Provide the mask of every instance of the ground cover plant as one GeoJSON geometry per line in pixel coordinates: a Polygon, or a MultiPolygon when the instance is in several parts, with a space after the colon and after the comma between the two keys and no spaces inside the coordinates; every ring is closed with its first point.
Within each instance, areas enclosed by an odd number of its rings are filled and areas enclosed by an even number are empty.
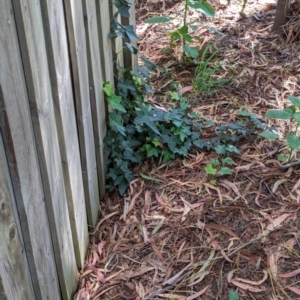
{"type": "MultiPolygon", "coordinates": [[[[231,78],[227,84],[218,86],[212,93],[204,93],[193,88],[195,65],[186,62],[185,66],[171,54],[164,53],[170,42],[160,24],[144,24],[142,20],[160,13],[159,2],[150,3],[140,0],[137,7],[138,31],[140,52],[156,65],[165,67],[153,69],[150,81],[143,77],[145,83],[156,92],[144,100],[146,106],[164,109],[167,113],[181,104],[190,106],[184,111],[216,124],[201,131],[201,139],[221,138],[238,149],[239,153],[231,152],[223,154],[221,146],[219,152],[194,148],[187,156],[180,156],[165,163],[160,160],[161,153],[146,159],[134,166],[134,176],[122,198],[116,189],[107,194],[101,208],[101,219],[90,235],[91,239],[86,264],[80,272],[80,283],[74,299],[218,299],[222,300],[251,299],[298,299],[300,295],[299,275],[300,253],[299,233],[300,173],[298,166],[280,167],[286,163],[278,161],[278,155],[283,154],[289,158],[286,138],[288,134],[298,134],[292,117],[281,121],[266,113],[270,110],[284,111],[293,104],[287,100],[289,96],[299,97],[300,85],[298,73],[298,44],[289,42],[294,39],[293,32],[300,9],[295,3],[293,10],[295,14],[281,35],[269,33],[273,23],[274,12],[269,8],[249,0],[242,17],[236,9],[240,4],[234,1],[225,8],[217,3],[212,3],[216,11],[215,19],[204,19],[204,24],[195,34],[206,40],[201,50],[209,43],[220,50],[212,63],[221,63],[222,67],[214,74],[215,78],[231,78]],[[266,123],[270,132],[275,129],[282,139],[269,140],[257,135],[259,123],[266,123]],[[235,127],[251,119],[252,131],[236,142],[234,135],[245,128],[235,127]],[[225,166],[231,175],[217,174],[225,166]],[[212,26],[224,35],[210,31],[212,26]]],[[[172,12],[184,12],[184,7],[178,2],[175,6],[166,0],[165,16],[172,17],[172,12]]],[[[139,77],[127,76],[139,87],[146,89],[139,77]]],[[[291,162],[299,158],[299,152],[295,148],[291,162]]],[[[188,18],[200,18],[193,11],[188,18]]],[[[127,109],[120,98],[115,101],[127,109]]],[[[131,119],[133,126],[136,116],[137,110],[131,119]]],[[[109,97],[120,96],[113,95],[107,86],[109,97]]],[[[149,143],[145,143],[155,146],[152,138],[149,143]]],[[[147,146],[141,153],[147,154],[147,146]]]]}

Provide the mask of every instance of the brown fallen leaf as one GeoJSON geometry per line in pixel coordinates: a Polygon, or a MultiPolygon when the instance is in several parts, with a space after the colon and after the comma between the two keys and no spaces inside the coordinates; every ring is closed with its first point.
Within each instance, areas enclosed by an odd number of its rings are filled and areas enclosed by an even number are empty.
{"type": "Polygon", "coordinates": [[[232,279],[231,282],[231,284],[233,284],[238,287],[247,291],[253,292],[255,293],[264,291],[263,289],[255,287],[255,286],[245,283],[240,282],[235,279],[232,279]]]}
{"type": "Polygon", "coordinates": [[[256,282],[256,281],[247,280],[245,279],[236,277],[234,280],[235,280],[245,283],[253,285],[260,285],[264,282],[265,282],[268,277],[268,274],[266,270],[263,270],[264,276],[262,280],[256,282]]]}
{"type": "Polygon", "coordinates": [[[298,269],[288,273],[282,274],[278,274],[279,277],[284,278],[288,278],[293,277],[299,274],[300,274],[300,268],[298,269]]]}
{"type": "Polygon", "coordinates": [[[295,287],[287,287],[287,288],[296,294],[300,296],[300,289],[295,287]]]}

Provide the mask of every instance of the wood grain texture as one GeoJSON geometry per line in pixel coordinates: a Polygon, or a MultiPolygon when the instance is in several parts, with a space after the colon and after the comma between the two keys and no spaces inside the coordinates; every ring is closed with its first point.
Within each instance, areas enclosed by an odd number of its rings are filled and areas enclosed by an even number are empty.
{"type": "Polygon", "coordinates": [[[86,40],[84,26],[82,4],[81,0],[70,0],[65,2],[65,7],[67,24],[73,75],[73,83],[76,103],[77,121],[79,132],[79,137],[81,154],[81,158],[83,175],[88,222],[89,226],[94,226],[98,218],[99,206],[99,192],[95,146],[90,100],[90,96],[88,76],[88,69],[86,45],[86,40]]]}
{"type": "Polygon", "coordinates": [[[40,2],[33,0],[13,0],[13,4],[16,17],[17,29],[19,38],[27,88],[31,110],[31,116],[34,130],[41,173],[51,232],[58,276],[63,299],[70,299],[77,286],[77,270],[70,223],[61,159],[53,101],[50,82],[41,11],[40,2]]]}
{"type": "Polygon", "coordinates": [[[113,60],[113,56],[112,43],[109,35],[110,33],[110,27],[108,24],[110,23],[109,19],[111,15],[112,8],[111,5],[113,5],[113,1],[102,0],[98,0],[96,3],[98,26],[100,49],[104,49],[101,52],[101,60],[103,68],[103,74],[105,81],[109,81],[112,86],[114,86],[114,77],[113,60]]]}
{"type": "MultiPolygon", "coordinates": [[[[89,1],[84,1],[83,7],[87,45],[88,68],[89,74],[89,83],[91,107],[92,107],[93,123],[95,142],[95,149],[97,161],[100,194],[100,198],[103,198],[105,193],[105,161],[103,151],[104,146],[103,142],[106,132],[106,123],[105,102],[102,88],[103,86],[103,81],[101,61],[100,53],[105,50],[99,48],[99,37],[97,24],[96,5],[95,0],[91,0],[89,1]]],[[[111,68],[113,68],[112,64],[111,68]]]]}
{"type": "MultiPolygon", "coordinates": [[[[123,41],[124,45],[123,44],[124,50],[124,54],[123,52],[124,60],[124,67],[127,68],[135,70],[137,69],[138,62],[137,55],[131,53],[127,48],[125,44],[125,42],[132,43],[137,49],[137,42],[127,41],[123,41]]],[[[136,31],[136,24],[135,13],[135,9],[134,0],[133,3],[130,8],[129,13],[130,13],[130,17],[129,18],[121,17],[121,21],[122,25],[126,26],[129,25],[133,26],[134,30],[135,33],[136,31]]]]}
{"type": "MultiPolygon", "coordinates": [[[[47,214],[46,210],[44,193],[41,180],[40,168],[38,162],[30,114],[28,99],[23,70],[13,10],[11,1],[4,0],[0,0],[0,70],[0,128],[3,138],[15,195],[25,248],[35,294],[38,299],[60,299],[60,294],[54,258],[47,214]]],[[[22,299],[32,299],[24,296],[22,299]]],[[[19,282],[15,278],[14,282],[19,282]]]]}
{"type": "Polygon", "coordinates": [[[5,298],[11,300],[36,299],[34,293],[32,285],[26,256],[24,251],[24,247],[22,239],[22,234],[18,222],[14,196],[3,143],[1,133],[0,134],[0,241],[0,279],[1,283],[0,287],[0,296],[1,300],[5,298]]]}
{"type": "Polygon", "coordinates": [[[87,221],[82,172],[75,110],[74,105],[74,97],[72,87],[69,57],[67,38],[67,34],[65,30],[61,30],[66,28],[63,5],[62,1],[54,0],[41,1],[44,28],[50,75],[52,92],[54,103],[54,108],[58,132],[59,143],[61,155],[67,199],[75,253],[78,268],[82,268],[88,244],[88,238],[87,221]]]}

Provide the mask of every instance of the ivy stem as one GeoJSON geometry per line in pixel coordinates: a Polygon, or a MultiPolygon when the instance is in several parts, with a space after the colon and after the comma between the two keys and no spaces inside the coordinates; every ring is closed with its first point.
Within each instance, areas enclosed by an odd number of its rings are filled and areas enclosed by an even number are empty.
{"type": "MultiPolygon", "coordinates": [[[[183,26],[186,26],[187,24],[187,20],[188,4],[188,0],[185,0],[185,9],[184,13],[183,26]]],[[[182,61],[186,60],[185,59],[185,55],[184,50],[186,43],[186,41],[184,37],[182,37],[182,43],[183,47],[182,52],[182,61]]]]}

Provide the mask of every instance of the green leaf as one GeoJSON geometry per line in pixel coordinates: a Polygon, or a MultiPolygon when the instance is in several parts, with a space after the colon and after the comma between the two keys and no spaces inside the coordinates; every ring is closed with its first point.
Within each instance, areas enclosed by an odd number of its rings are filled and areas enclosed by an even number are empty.
{"type": "Polygon", "coordinates": [[[159,231],[159,230],[162,226],[164,222],[164,219],[162,219],[155,227],[152,232],[153,235],[159,231]]]}
{"type": "Polygon", "coordinates": [[[285,155],[281,154],[280,153],[277,157],[278,161],[282,162],[283,163],[287,162],[287,158],[288,159],[285,155]]]}
{"type": "Polygon", "coordinates": [[[294,120],[299,124],[300,124],[300,113],[299,112],[295,112],[293,116],[294,120]]]}
{"type": "Polygon", "coordinates": [[[218,159],[211,159],[211,161],[212,165],[217,166],[220,164],[218,159]]]}
{"type": "Polygon", "coordinates": [[[177,31],[170,34],[171,41],[172,40],[173,41],[177,40],[181,38],[181,36],[177,31]]]}
{"type": "Polygon", "coordinates": [[[127,25],[125,26],[124,26],[126,33],[127,37],[131,40],[129,41],[138,41],[139,38],[138,37],[135,32],[135,30],[133,26],[134,25],[127,25]]]}
{"type": "Polygon", "coordinates": [[[168,17],[162,16],[157,16],[159,17],[155,17],[144,20],[145,23],[151,23],[149,24],[160,23],[166,23],[170,21],[171,20],[173,19],[168,17]]]}
{"type": "Polygon", "coordinates": [[[188,57],[195,58],[198,56],[198,50],[194,47],[190,47],[186,45],[183,48],[184,51],[188,57]]]}
{"type": "Polygon", "coordinates": [[[188,33],[188,26],[184,25],[186,26],[182,26],[182,27],[178,29],[178,33],[180,33],[180,35],[184,35],[188,33]]]}
{"type": "Polygon", "coordinates": [[[287,134],[286,137],[286,139],[288,143],[292,150],[300,149],[300,137],[296,136],[298,135],[291,134],[287,134]]]}
{"type": "Polygon", "coordinates": [[[138,49],[131,44],[126,42],[127,43],[125,43],[129,51],[133,54],[137,54],[138,53],[138,49]]]}
{"type": "Polygon", "coordinates": [[[118,96],[114,94],[109,97],[107,97],[107,100],[112,109],[115,109],[122,112],[126,112],[126,110],[121,103],[122,99],[122,97],[120,96],[118,96]]]}
{"type": "Polygon", "coordinates": [[[228,152],[232,152],[238,154],[240,154],[240,152],[235,146],[231,145],[228,145],[227,144],[226,149],[228,152]]]}
{"type": "Polygon", "coordinates": [[[233,290],[231,289],[229,292],[228,296],[228,300],[239,300],[240,299],[238,294],[233,290]]]}
{"type": "Polygon", "coordinates": [[[222,175],[231,175],[232,174],[230,169],[227,167],[223,167],[219,170],[219,174],[222,175]]]}
{"type": "Polygon", "coordinates": [[[163,162],[165,163],[175,158],[175,154],[169,150],[169,149],[165,147],[162,151],[163,162]]]}
{"type": "Polygon", "coordinates": [[[109,82],[105,82],[103,88],[103,90],[108,97],[112,96],[113,94],[114,93],[112,88],[109,82]]]}
{"type": "Polygon", "coordinates": [[[268,110],[265,116],[269,118],[281,119],[285,119],[288,120],[292,119],[293,115],[293,114],[287,111],[283,110],[268,110]]]}
{"type": "Polygon", "coordinates": [[[289,96],[288,99],[289,100],[296,106],[299,108],[300,108],[300,98],[293,96],[289,96]]]}
{"type": "Polygon", "coordinates": [[[158,129],[153,120],[155,120],[154,112],[151,110],[149,111],[146,107],[142,107],[142,109],[141,111],[137,111],[137,115],[135,119],[134,120],[134,124],[139,125],[146,125],[153,130],[156,134],[161,135],[161,134],[158,129]]]}
{"type": "Polygon", "coordinates": [[[208,2],[204,1],[198,1],[188,0],[188,6],[197,10],[210,17],[214,17],[215,16],[215,12],[213,8],[208,2]]]}
{"type": "Polygon", "coordinates": [[[212,166],[212,164],[210,164],[205,167],[205,172],[210,175],[215,175],[217,173],[217,169],[212,166]]]}
{"type": "Polygon", "coordinates": [[[222,160],[223,165],[227,165],[225,164],[229,165],[232,165],[233,164],[233,160],[229,157],[227,157],[223,159],[222,160]]]}
{"type": "Polygon", "coordinates": [[[264,131],[266,132],[263,132],[259,134],[258,135],[264,138],[269,139],[278,139],[280,136],[276,133],[268,131],[264,131]]]}
{"type": "Polygon", "coordinates": [[[122,117],[119,115],[114,113],[110,113],[109,116],[109,122],[110,126],[116,130],[118,132],[124,136],[126,136],[126,130],[124,126],[122,124],[122,117]]]}

